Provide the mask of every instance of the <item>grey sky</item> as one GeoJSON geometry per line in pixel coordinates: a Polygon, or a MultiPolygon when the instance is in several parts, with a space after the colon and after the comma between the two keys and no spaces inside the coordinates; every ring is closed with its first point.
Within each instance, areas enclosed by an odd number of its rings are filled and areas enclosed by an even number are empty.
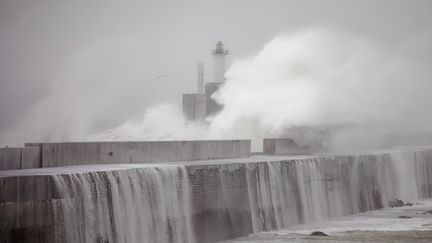
{"type": "Polygon", "coordinates": [[[350,33],[368,38],[390,51],[406,59],[425,64],[419,68],[429,69],[432,56],[432,0],[336,0],[260,1],[256,0],[178,1],[95,1],[1,0],[0,5],[0,135],[12,132],[21,133],[21,128],[16,125],[24,119],[55,126],[62,123],[61,129],[68,129],[74,126],[83,126],[83,133],[96,132],[122,123],[130,118],[141,115],[149,105],[161,102],[180,102],[182,93],[195,92],[196,63],[203,60],[206,65],[206,80],[211,79],[211,58],[210,51],[218,40],[222,40],[230,51],[229,61],[255,54],[267,42],[279,34],[311,27],[328,28],[350,33]],[[169,78],[157,79],[159,74],[166,74],[169,78]],[[35,112],[37,105],[42,107],[35,112]]]}

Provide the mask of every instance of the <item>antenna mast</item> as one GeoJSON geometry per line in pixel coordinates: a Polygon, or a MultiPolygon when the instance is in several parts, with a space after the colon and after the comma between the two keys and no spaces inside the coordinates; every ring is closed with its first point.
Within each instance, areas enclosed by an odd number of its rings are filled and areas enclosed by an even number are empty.
{"type": "Polygon", "coordinates": [[[201,62],[197,64],[197,93],[199,94],[203,94],[204,92],[204,63],[201,62]]]}

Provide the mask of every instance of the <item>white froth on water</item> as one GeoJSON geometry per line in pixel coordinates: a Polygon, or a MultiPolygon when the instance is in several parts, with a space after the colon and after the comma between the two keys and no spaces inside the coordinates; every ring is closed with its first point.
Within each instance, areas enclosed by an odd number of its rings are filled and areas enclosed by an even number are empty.
{"type": "Polygon", "coordinates": [[[432,234],[427,233],[432,231],[432,199],[416,202],[411,206],[405,206],[397,208],[389,208],[371,211],[343,217],[300,225],[294,226],[281,230],[257,233],[244,238],[224,241],[226,243],[259,243],[282,242],[290,243],[333,242],[342,242],[346,243],[353,242],[402,242],[406,243],[415,242],[429,242],[432,236],[432,234]],[[324,237],[311,237],[310,234],[315,231],[320,231],[330,236],[324,237]],[[404,216],[409,218],[398,218],[404,216]]]}
{"type": "Polygon", "coordinates": [[[427,211],[432,210],[432,199],[417,202],[412,206],[406,206],[398,208],[389,208],[371,211],[354,215],[304,225],[292,227],[288,229],[274,232],[279,235],[290,234],[303,234],[307,235],[314,231],[321,231],[331,235],[336,234],[342,234],[351,231],[428,231],[432,230],[432,214],[424,213],[427,211]],[[412,218],[401,219],[399,216],[407,216],[412,218]]]}

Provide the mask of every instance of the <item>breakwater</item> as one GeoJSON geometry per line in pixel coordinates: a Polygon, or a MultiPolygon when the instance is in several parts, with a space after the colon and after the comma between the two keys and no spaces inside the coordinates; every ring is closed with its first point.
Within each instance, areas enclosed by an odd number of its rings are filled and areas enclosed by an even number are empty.
{"type": "Polygon", "coordinates": [[[134,164],[60,167],[56,168],[0,172],[0,242],[210,242],[214,242],[246,235],[255,232],[279,229],[298,224],[336,217],[384,207],[392,200],[397,198],[408,201],[432,197],[432,149],[419,149],[358,155],[291,157],[260,156],[238,159],[138,165],[134,164]]]}
{"type": "Polygon", "coordinates": [[[172,161],[188,161],[214,159],[222,159],[248,157],[251,152],[251,140],[200,140],[198,141],[146,141],[124,142],[73,142],[51,143],[26,143],[25,147],[11,148],[0,148],[0,170],[6,170],[40,168],[55,167],[73,165],[100,164],[149,163],[172,161]]]}

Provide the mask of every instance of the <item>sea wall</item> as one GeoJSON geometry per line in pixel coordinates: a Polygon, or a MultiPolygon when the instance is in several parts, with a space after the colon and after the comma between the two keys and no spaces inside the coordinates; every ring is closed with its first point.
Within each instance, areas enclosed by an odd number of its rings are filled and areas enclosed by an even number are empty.
{"type": "Polygon", "coordinates": [[[299,159],[273,157],[236,160],[183,165],[168,164],[126,169],[86,171],[52,170],[47,174],[0,175],[0,217],[7,219],[0,222],[0,242],[30,239],[34,242],[215,242],[246,235],[255,232],[286,228],[293,225],[347,215],[388,206],[388,202],[397,198],[406,201],[415,201],[432,196],[432,150],[423,150],[351,156],[327,156],[299,159]],[[40,192],[31,194],[32,189],[40,192]]]}
{"type": "Polygon", "coordinates": [[[293,139],[285,138],[265,138],[267,139],[263,139],[263,152],[264,154],[275,155],[284,155],[303,154],[307,154],[308,152],[306,148],[302,147],[296,143],[293,139]]]}
{"type": "Polygon", "coordinates": [[[13,148],[0,148],[0,170],[10,170],[23,169],[36,168],[40,167],[40,149],[37,147],[15,147],[13,148]]]}
{"type": "Polygon", "coordinates": [[[300,144],[294,140],[289,138],[264,138],[263,141],[263,153],[270,155],[285,155],[314,154],[325,151],[324,145],[319,142],[314,142],[310,141],[305,144],[300,144]]]}
{"type": "Polygon", "coordinates": [[[68,143],[29,143],[23,148],[0,148],[0,170],[54,167],[60,166],[90,164],[111,164],[134,163],[145,163],[175,161],[186,161],[216,159],[226,159],[246,157],[250,157],[251,145],[250,140],[204,140],[202,141],[160,141],[138,142],[90,142],[68,143]]]}
{"type": "Polygon", "coordinates": [[[250,140],[209,140],[207,141],[162,141],[140,142],[98,142],[76,143],[45,143],[39,144],[42,155],[42,167],[52,167],[68,165],[91,164],[143,163],[169,161],[183,161],[230,158],[248,157],[250,154],[250,140]]]}

